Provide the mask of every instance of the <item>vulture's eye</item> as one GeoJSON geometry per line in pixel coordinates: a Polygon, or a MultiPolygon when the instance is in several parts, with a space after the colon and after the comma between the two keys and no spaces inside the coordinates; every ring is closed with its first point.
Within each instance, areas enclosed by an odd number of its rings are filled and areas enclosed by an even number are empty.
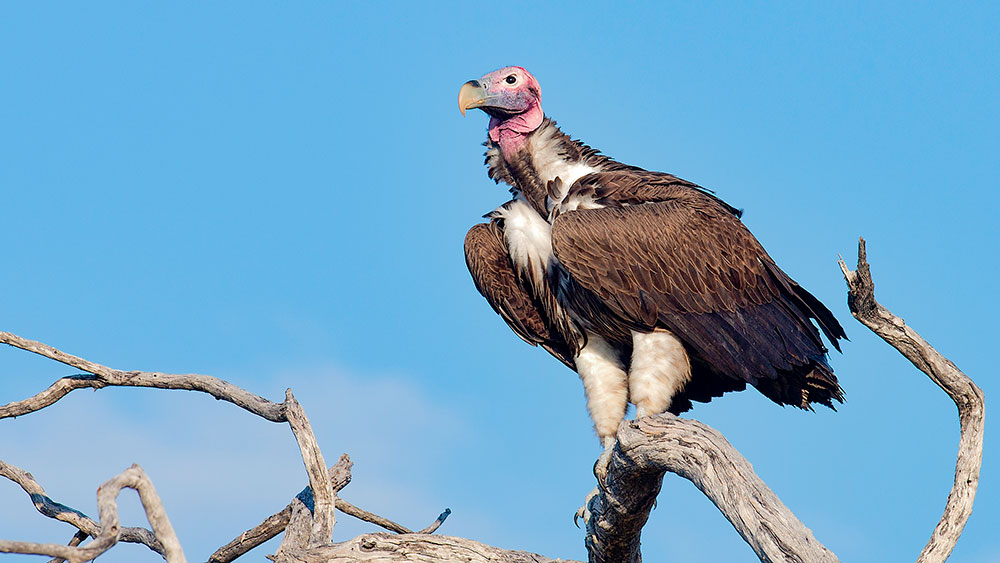
{"type": "Polygon", "coordinates": [[[516,83],[517,79],[515,75],[509,75],[505,80],[507,84],[511,84],[512,85],[516,83]]]}

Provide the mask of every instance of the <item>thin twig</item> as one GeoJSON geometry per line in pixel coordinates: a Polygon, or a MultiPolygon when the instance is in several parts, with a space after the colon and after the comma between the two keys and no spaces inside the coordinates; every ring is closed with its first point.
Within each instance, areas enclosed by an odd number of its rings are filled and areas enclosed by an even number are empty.
{"type": "MultiPolygon", "coordinates": [[[[77,546],[79,545],[90,536],[85,532],[77,531],[71,539],[67,545],[70,546],[77,546]]],[[[64,563],[67,561],[63,558],[59,557],[55,557],[48,562],[51,563],[64,563]]]]}
{"type": "Polygon", "coordinates": [[[416,533],[423,534],[433,534],[444,522],[451,513],[450,508],[446,508],[438,517],[437,519],[428,526],[421,530],[416,533]]]}
{"type": "Polygon", "coordinates": [[[356,518],[379,526],[387,530],[401,534],[411,534],[413,531],[399,524],[388,519],[362,509],[342,499],[338,499],[337,505],[337,509],[347,514],[356,518]]]}

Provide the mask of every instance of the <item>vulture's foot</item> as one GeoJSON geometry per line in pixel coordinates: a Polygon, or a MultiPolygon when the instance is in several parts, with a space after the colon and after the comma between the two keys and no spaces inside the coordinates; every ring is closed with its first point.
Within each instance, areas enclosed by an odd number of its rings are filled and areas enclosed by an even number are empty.
{"type": "Polygon", "coordinates": [[[589,508],[590,503],[599,493],[601,487],[605,484],[608,471],[608,467],[616,442],[615,437],[609,437],[604,439],[605,449],[595,463],[594,470],[594,474],[598,481],[598,487],[595,487],[585,498],[585,502],[576,512],[574,516],[574,523],[579,527],[578,519],[583,519],[585,527],[591,516],[589,508]]]}
{"type": "Polygon", "coordinates": [[[608,470],[608,468],[615,445],[617,443],[616,438],[612,437],[604,440],[605,448],[595,463],[594,470],[595,477],[597,478],[599,486],[602,486],[606,481],[608,470]]]}

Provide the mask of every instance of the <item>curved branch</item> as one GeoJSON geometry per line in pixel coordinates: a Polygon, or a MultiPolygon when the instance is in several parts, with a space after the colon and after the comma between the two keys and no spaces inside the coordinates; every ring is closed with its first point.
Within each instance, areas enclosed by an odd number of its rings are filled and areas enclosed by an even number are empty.
{"type": "Polygon", "coordinates": [[[848,286],[848,304],[853,316],[895,348],[951,397],[958,409],[961,431],[954,484],[947,500],[945,510],[930,539],[918,557],[917,563],[943,563],[952,552],[970,515],[977,490],[982,459],[985,410],[983,391],[953,363],[938,352],[900,318],[878,303],[874,296],[874,284],[866,257],[866,246],[863,237],[859,242],[857,271],[850,271],[842,259],[838,261],[848,286]]]}
{"type": "MultiPolygon", "coordinates": [[[[54,501],[47,495],[44,489],[33,477],[30,473],[0,460],[0,475],[18,484],[30,497],[37,510],[43,515],[69,524],[77,528],[86,537],[97,537],[101,531],[101,526],[82,512],[54,501]]],[[[127,527],[121,529],[120,541],[143,544],[159,554],[164,555],[164,549],[152,531],[139,527],[127,527]]]]}
{"type": "Polygon", "coordinates": [[[111,368],[68,354],[43,343],[25,339],[11,333],[0,331],[0,342],[24,350],[35,353],[94,375],[92,379],[85,376],[72,376],[58,381],[44,391],[26,400],[8,404],[0,407],[0,418],[17,416],[38,410],[50,405],[73,390],[81,388],[100,388],[108,386],[125,386],[197,391],[207,393],[218,399],[229,402],[272,422],[286,422],[284,403],[275,403],[216,377],[193,374],[169,374],[156,372],[124,371],[111,368]]]}
{"type": "Polygon", "coordinates": [[[451,508],[446,508],[438,517],[436,520],[426,527],[415,533],[424,534],[432,534],[444,523],[447,518],[451,513],[451,508]]]}
{"type": "Polygon", "coordinates": [[[84,547],[78,547],[72,544],[68,545],[0,540],[0,552],[45,555],[66,560],[71,563],[80,563],[94,559],[115,545],[120,540],[121,528],[118,513],[117,498],[122,488],[131,488],[137,491],[149,521],[163,549],[163,555],[168,563],[185,563],[185,558],[178,539],[163,508],[162,503],[151,482],[139,466],[133,465],[99,487],[97,492],[100,521],[99,532],[91,543],[84,547]]]}
{"type": "Polygon", "coordinates": [[[811,532],[780,500],[754,472],[752,466],[719,432],[700,422],[665,413],[636,420],[624,421],[618,428],[618,442],[611,456],[606,481],[600,484],[600,493],[590,501],[586,543],[591,562],[638,562],[640,534],[659,491],[665,472],[669,471],[689,480],[711,500],[763,562],[792,561],[837,562],[836,556],[816,540],[811,532]]]}

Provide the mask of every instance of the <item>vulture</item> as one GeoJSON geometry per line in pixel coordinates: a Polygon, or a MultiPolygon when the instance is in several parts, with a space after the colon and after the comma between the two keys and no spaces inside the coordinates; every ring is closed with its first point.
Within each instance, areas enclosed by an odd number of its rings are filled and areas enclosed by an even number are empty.
{"type": "Polygon", "coordinates": [[[526,69],[512,65],[463,84],[459,94],[459,110],[480,109],[489,116],[486,161],[490,179],[510,185],[511,199],[483,217],[490,221],[472,226],[465,239],[465,258],[477,289],[517,335],[530,344],[540,346],[579,375],[595,430],[606,449],[614,444],[616,432],[630,402],[636,406],[636,418],[665,412],[678,413],[750,384],[775,403],[811,410],[814,403],[832,408],[845,397],[829,363],[820,330],[837,350],[846,333],[832,313],[779,267],[740,220],[742,212],[704,188],[675,176],[620,163],[566,134],[541,110],[539,82],[526,69]]]}

